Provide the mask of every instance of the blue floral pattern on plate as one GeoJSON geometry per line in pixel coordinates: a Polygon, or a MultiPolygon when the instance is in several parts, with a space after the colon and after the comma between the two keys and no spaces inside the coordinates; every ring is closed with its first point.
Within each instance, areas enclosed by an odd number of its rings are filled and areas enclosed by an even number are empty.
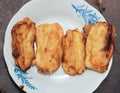
{"type": "Polygon", "coordinates": [[[73,8],[74,10],[75,8],[75,11],[78,17],[80,17],[80,16],[84,19],[85,23],[91,24],[95,23],[99,21],[100,17],[98,17],[95,11],[88,8],[88,6],[86,5],[77,6],[73,4],[71,4],[73,8]]]}
{"type": "Polygon", "coordinates": [[[23,72],[20,68],[14,65],[14,72],[18,79],[21,80],[22,85],[26,85],[28,87],[33,90],[37,90],[37,88],[30,83],[29,80],[30,79],[34,79],[31,77],[26,76],[29,74],[27,72],[23,72]]]}

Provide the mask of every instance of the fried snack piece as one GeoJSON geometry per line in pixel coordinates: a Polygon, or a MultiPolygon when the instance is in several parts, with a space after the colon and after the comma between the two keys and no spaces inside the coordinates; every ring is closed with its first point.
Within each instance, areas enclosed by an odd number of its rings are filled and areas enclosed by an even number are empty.
{"type": "Polygon", "coordinates": [[[31,66],[32,62],[32,61],[35,57],[34,47],[35,33],[36,29],[35,27],[35,23],[33,22],[28,18],[24,18],[23,20],[16,23],[12,29],[11,33],[12,37],[12,45],[11,43],[12,50],[12,54],[14,58],[15,64],[20,67],[23,71],[25,71],[31,66]]]}
{"type": "Polygon", "coordinates": [[[86,57],[85,61],[86,67],[96,71],[101,72],[101,73],[106,71],[109,63],[110,59],[112,56],[114,49],[114,44],[115,32],[115,28],[111,25],[108,24],[104,22],[100,22],[90,25],[86,25],[84,28],[84,34],[89,35],[87,36],[86,45],[86,57]],[[87,30],[89,31],[86,31],[87,30]]]}
{"type": "Polygon", "coordinates": [[[85,47],[84,38],[82,34],[78,29],[73,29],[75,30],[68,30],[66,34],[63,39],[63,51],[64,49],[63,54],[63,61],[62,65],[64,70],[67,74],[74,75],[84,73],[82,72],[86,69],[85,64],[85,47]]]}
{"type": "Polygon", "coordinates": [[[61,63],[62,53],[62,45],[63,31],[62,27],[57,23],[49,24],[45,23],[47,24],[42,24],[37,27],[36,36],[36,46],[37,44],[36,57],[35,62],[37,66],[39,71],[45,74],[50,74],[57,70],[61,63]]]}

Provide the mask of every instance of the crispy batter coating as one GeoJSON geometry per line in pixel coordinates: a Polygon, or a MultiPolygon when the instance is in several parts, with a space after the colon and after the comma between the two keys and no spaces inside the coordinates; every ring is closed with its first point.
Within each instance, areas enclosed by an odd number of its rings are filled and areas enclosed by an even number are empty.
{"type": "Polygon", "coordinates": [[[86,57],[85,61],[86,67],[99,72],[105,72],[107,69],[110,59],[112,56],[114,49],[114,42],[115,32],[115,28],[111,25],[108,24],[104,22],[100,22],[90,25],[86,25],[84,28],[84,34],[88,35],[87,36],[86,45],[86,57]],[[86,31],[87,30],[89,31],[86,31]]]}
{"type": "Polygon", "coordinates": [[[67,74],[74,75],[84,73],[82,72],[86,69],[85,64],[85,47],[84,38],[82,34],[78,29],[73,29],[75,30],[68,30],[66,34],[63,39],[63,63],[62,65],[64,70],[67,74]]]}
{"type": "Polygon", "coordinates": [[[12,45],[11,43],[12,50],[12,54],[14,58],[15,64],[20,67],[23,71],[25,71],[31,66],[32,62],[32,61],[35,57],[34,47],[35,33],[36,28],[35,27],[35,23],[33,22],[28,18],[24,18],[23,20],[16,23],[12,29],[11,33],[12,37],[12,45]]]}
{"type": "Polygon", "coordinates": [[[39,71],[44,73],[45,74],[50,74],[57,70],[61,63],[62,53],[62,45],[63,31],[62,27],[57,23],[49,24],[45,23],[47,24],[42,24],[37,27],[36,36],[37,51],[36,52],[36,60],[35,60],[39,71]]]}

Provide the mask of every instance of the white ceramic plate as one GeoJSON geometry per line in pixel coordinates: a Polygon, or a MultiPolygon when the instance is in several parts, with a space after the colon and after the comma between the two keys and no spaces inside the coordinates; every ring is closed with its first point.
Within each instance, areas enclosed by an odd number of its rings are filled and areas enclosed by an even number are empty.
{"type": "Polygon", "coordinates": [[[15,66],[11,51],[11,30],[13,26],[17,21],[21,20],[25,17],[28,17],[32,19],[37,25],[43,23],[51,23],[58,22],[63,28],[65,32],[68,29],[73,29],[77,27],[81,31],[82,31],[82,27],[87,23],[94,23],[100,21],[105,21],[104,17],[95,9],[86,2],[83,0],[32,0],[23,6],[16,14],[11,20],[7,28],[5,36],[4,49],[4,55],[8,70],[12,78],[16,84],[20,87],[20,86],[24,86],[23,90],[27,92],[28,93],[90,93],[94,91],[106,77],[108,74],[110,70],[112,62],[112,58],[110,61],[110,63],[108,69],[105,73],[101,74],[94,71],[88,70],[85,71],[82,75],[70,76],[64,73],[63,69],[61,67],[54,73],[50,75],[44,75],[37,72],[37,68],[34,66],[32,67],[26,72],[25,73],[15,66]]]}

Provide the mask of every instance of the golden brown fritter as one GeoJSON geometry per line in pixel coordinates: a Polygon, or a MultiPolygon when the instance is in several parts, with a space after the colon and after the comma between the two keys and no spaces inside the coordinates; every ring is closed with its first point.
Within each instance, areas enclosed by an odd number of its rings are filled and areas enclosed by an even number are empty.
{"type": "Polygon", "coordinates": [[[36,36],[36,42],[37,46],[36,55],[36,64],[38,68],[38,70],[46,74],[50,74],[57,70],[60,65],[62,56],[62,45],[63,31],[62,27],[57,23],[52,23],[54,24],[42,24],[37,27],[36,36]]]}
{"type": "Polygon", "coordinates": [[[68,74],[73,75],[80,74],[86,69],[85,64],[85,51],[84,38],[82,34],[78,29],[73,29],[75,30],[68,30],[66,34],[63,39],[63,64],[62,64],[64,71],[68,74]]]}
{"type": "Polygon", "coordinates": [[[12,54],[14,58],[15,64],[20,67],[23,71],[25,71],[31,66],[32,62],[32,61],[35,57],[34,47],[35,33],[36,29],[35,28],[35,23],[33,22],[28,18],[24,18],[23,20],[16,23],[12,29],[11,33],[12,37],[12,45],[11,43],[12,50],[12,54]]]}
{"type": "Polygon", "coordinates": [[[90,26],[92,27],[88,27],[86,26],[85,25],[84,30],[86,30],[86,28],[87,27],[89,31],[84,31],[85,35],[86,33],[87,32],[87,34],[88,34],[86,42],[86,57],[85,61],[86,67],[94,70],[100,72],[105,72],[107,69],[110,59],[112,56],[114,49],[114,42],[115,32],[115,28],[111,25],[108,24],[104,22],[99,22],[97,23],[96,23],[92,25],[90,26]]]}

